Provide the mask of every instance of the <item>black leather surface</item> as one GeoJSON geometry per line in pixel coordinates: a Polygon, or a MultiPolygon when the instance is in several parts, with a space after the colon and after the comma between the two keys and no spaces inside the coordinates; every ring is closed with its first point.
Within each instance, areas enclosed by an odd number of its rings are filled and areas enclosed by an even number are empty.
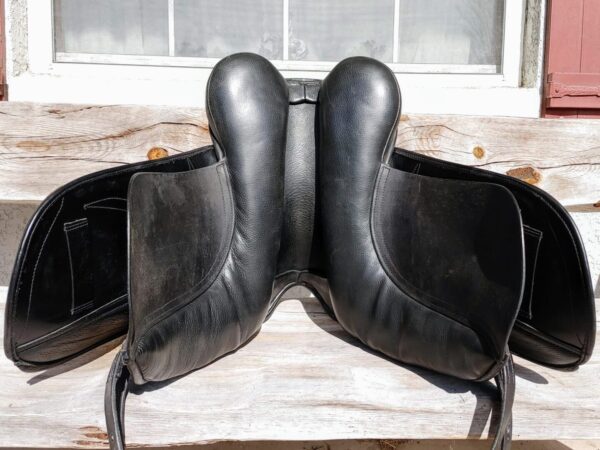
{"type": "Polygon", "coordinates": [[[214,145],[170,158],[113,169],[86,176],[58,190],[41,205],[24,234],[9,289],[5,333],[5,353],[23,368],[42,368],[62,362],[127,331],[126,343],[113,367],[107,388],[107,417],[112,448],[123,445],[122,415],[127,384],[166,380],[201,367],[234,350],[252,338],[277,305],[284,291],[297,284],[310,288],[347,331],[372,348],[394,359],[469,380],[496,379],[503,398],[501,424],[495,446],[510,446],[510,414],[514,384],[509,348],[532,360],[557,367],[574,367],[588,360],[594,344],[595,318],[590,276],[581,240],[569,215],[549,194],[506,176],[441,161],[393,148],[402,100],[394,74],[383,64],[363,56],[344,60],[323,80],[285,80],[266,59],[252,54],[236,54],[219,62],[207,83],[207,114],[214,145]]]}
{"type": "Polygon", "coordinates": [[[50,195],[40,206],[28,224],[19,248],[8,291],[5,320],[4,345],[6,355],[22,367],[40,368],[59,363],[125,333],[127,329],[127,195],[129,182],[133,174],[140,172],[179,172],[209,165],[217,161],[211,146],[163,159],[128,165],[91,174],[73,181],[50,195]]]}
{"type": "Polygon", "coordinates": [[[324,241],[329,264],[327,272],[335,315],[346,330],[373,348],[395,359],[466,379],[485,379],[494,376],[505,353],[505,344],[519,306],[523,280],[523,256],[520,217],[514,200],[505,188],[464,183],[445,183],[398,171],[384,164],[393,148],[401,101],[396,79],[385,65],[366,58],[354,58],[340,63],[323,82],[319,107],[320,119],[320,162],[321,186],[324,241]],[[492,245],[494,222],[499,217],[506,226],[505,235],[498,233],[498,241],[492,245]],[[465,208],[483,209],[470,217],[465,208]],[[504,246],[507,252],[491,253],[500,246],[504,246]],[[491,201],[498,201],[493,212],[491,201]],[[505,276],[497,272],[510,270],[505,276]]]}
{"type": "MultiPolygon", "coordinates": [[[[178,245],[160,250],[160,258],[139,258],[135,248],[131,248],[130,258],[135,258],[130,302],[133,314],[128,335],[128,367],[136,383],[164,380],[203,366],[244,343],[258,331],[267,314],[280,244],[283,219],[283,178],[288,109],[288,91],[286,82],[271,64],[263,58],[246,53],[222,60],[214,69],[207,84],[207,115],[214,142],[223,158],[219,164],[182,175],[183,181],[170,177],[155,186],[163,197],[159,202],[152,198],[137,199],[149,195],[148,190],[132,181],[129,205],[140,204],[135,218],[130,216],[130,242],[149,240],[140,244],[143,249],[152,249],[154,242],[151,236],[137,231],[149,229],[158,234],[165,228],[168,241],[178,245]],[[153,282],[151,296],[144,295],[148,285],[142,282],[147,267],[152,274],[160,260],[169,261],[163,269],[187,283],[175,290],[168,276],[153,282]],[[188,236],[193,229],[219,241],[205,255],[201,240],[188,236]],[[191,245],[193,258],[181,260],[181,252],[191,245]],[[176,219],[171,225],[164,218],[170,210],[176,219]],[[173,207],[179,197],[183,203],[176,213],[173,207]],[[195,228],[201,221],[207,229],[195,228]],[[168,301],[176,294],[182,300],[168,301]],[[232,202],[233,211],[229,212],[228,202],[232,202]],[[222,246],[220,236],[227,241],[222,246]],[[135,228],[138,217],[141,224],[135,228]]],[[[163,175],[144,174],[144,178],[159,177],[163,175]]]]}
{"type": "Polygon", "coordinates": [[[292,271],[304,271],[321,272],[323,267],[321,246],[319,244],[319,230],[316,215],[316,185],[317,181],[315,124],[316,118],[316,104],[320,83],[313,80],[288,80],[290,92],[290,102],[285,154],[284,197],[284,218],[282,234],[282,245],[278,260],[277,274],[285,274],[292,271]]]}
{"type": "Polygon", "coordinates": [[[211,287],[220,274],[230,250],[234,228],[234,207],[226,164],[222,162],[217,164],[187,172],[169,174],[139,173],[132,178],[129,191],[129,244],[130,310],[129,343],[130,365],[135,364],[141,368],[135,372],[147,380],[161,380],[179,365],[174,360],[179,356],[191,360],[192,356],[186,353],[198,353],[195,342],[207,339],[204,334],[224,334],[216,327],[231,328],[226,319],[213,324],[210,299],[202,297],[211,287]],[[183,322],[192,329],[177,323],[172,331],[168,329],[171,316],[183,316],[183,322]],[[200,312],[195,308],[194,301],[203,303],[200,312]]]}
{"type": "MultiPolygon", "coordinates": [[[[425,353],[431,358],[430,348],[440,347],[440,360],[468,360],[474,346],[481,345],[490,359],[488,365],[494,365],[494,359],[503,357],[519,305],[523,283],[523,255],[521,218],[513,197],[507,189],[494,184],[437,179],[382,166],[377,179],[373,200],[371,224],[374,245],[381,265],[389,278],[412,302],[416,302],[444,316],[443,323],[449,318],[472,330],[477,335],[478,343],[455,341],[443,332],[444,324],[426,323],[423,327],[431,327],[441,341],[435,346],[430,339],[418,346],[414,343],[403,351],[419,355],[425,353]],[[447,357],[460,352],[460,357],[447,357]]],[[[406,328],[405,321],[412,322],[414,317],[398,317],[397,336],[406,328]]],[[[382,305],[387,299],[380,297],[374,300],[382,305]]],[[[487,373],[485,366],[480,373],[487,373]]]]}
{"type": "Polygon", "coordinates": [[[593,290],[586,254],[576,226],[567,211],[548,193],[514,178],[479,169],[446,162],[398,149],[391,159],[391,166],[408,171],[417,171],[422,175],[444,179],[454,179],[494,183],[509,189],[518,204],[524,226],[524,238],[526,254],[526,279],[523,303],[510,339],[510,347],[516,353],[538,363],[559,367],[572,367],[584,363],[591,355],[595,338],[595,308],[593,290]]]}

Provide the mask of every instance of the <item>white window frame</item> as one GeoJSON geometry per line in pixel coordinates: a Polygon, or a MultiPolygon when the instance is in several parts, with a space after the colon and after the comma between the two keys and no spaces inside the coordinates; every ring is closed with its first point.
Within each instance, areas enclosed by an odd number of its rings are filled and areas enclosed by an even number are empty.
{"type": "MultiPolygon", "coordinates": [[[[202,58],[55,53],[53,46],[53,13],[51,0],[27,0],[28,54],[28,72],[13,77],[9,70],[10,100],[19,100],[78,103],[118,103],[204,106],[204,87],[211,69],[218,59],[202,58]]],[[[404,111],[410,113],[446,113],[488,115],[539,116],[540,93],[538,88],[520,88],[523,26],[526,0],[505,0],[504,37],[501,73],[464,73],[464,66],[388,64],[396,74],[403,92],[404,111]],[[429,73],[415,73],[426,68],[429,73]]],[[[334,62],[274,61],[275,66],[287,77],[317,78],[322,79],[333,66],[334,62]]],[[[169,30],[173,32],[173,16],[169,14],[169,30]]],[[[172,35],[170,41],[170,54],[174,53],[172,35]]],[[[287,22],[284,20],[284,36],[286,36],[287,22]]],[[[483,66],[481,72],[489,71],[489,67],[483,66]]],[[[400,0],[395,0],[397,13],[400,0]]],[[[284,53],[288,49],[284,42],[284,53]]]]}

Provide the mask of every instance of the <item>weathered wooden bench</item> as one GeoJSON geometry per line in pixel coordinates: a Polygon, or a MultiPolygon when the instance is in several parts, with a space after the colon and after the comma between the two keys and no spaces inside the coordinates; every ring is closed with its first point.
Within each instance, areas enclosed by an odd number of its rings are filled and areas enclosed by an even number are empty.
{"type": "MultiPolygon", "coordinates": [[[[283,301],[255,339],[235,353],[183,378],[130,395],[127,405],[127,440],[130,446],[277,449],[343,449],[474,448],[485,448],[490,443],[478,441],[494,434],[498,411],[494,384],[475,385],[392,362],[367,350],[330,319],[313,297],[283,301]]],[[[173,154],[210,143],[204,113],[199,109],[125,106],[93,106],[4,103],[0,104],[0,243],[5,261],[11,259],[22,229],[8,229],[1,222],[20,224],[11,211],[26,214],[53,189],[85,173],[166,153],[173,154]]],[[[551,192],[569,209],[580,227],[587,248],[597,294],[600,288],[600,121],[550,120],[411,115],[402,117],[398,146],[457,162],[484,167],[522,178],[551,192]]],[[[118,341],[62,366],[39,373],[24,373],[0,356],[0,448],[105,448],[107,444],[103,413],[104,384],[118,341]]],[[[573,372],[555,371],[516,358],[517,394],[514,410],[514,440],[527,442],[526,448],[596,448],[600,447],[600,359],[597,351],[588,364],[573,372]]],[[[6,288],[0,288],[0,309],[3,313],[6,288]]],[[[296,298],[309,293],[295,291],[296,298]]]]}

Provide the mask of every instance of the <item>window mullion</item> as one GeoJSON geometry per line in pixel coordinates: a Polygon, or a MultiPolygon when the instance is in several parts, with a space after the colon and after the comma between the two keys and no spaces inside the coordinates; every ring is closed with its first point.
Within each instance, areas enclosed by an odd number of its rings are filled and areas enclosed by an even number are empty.
{"type": "Polygon", "coordinates": [[[283,0],[283,60],[289,60],[289,0],[283,0]]]}
{"type": "Polygon", "coordinates": [[[399,22],[400,6],[399,4],[400,0],[394,0],[394,14],[393,37],[393,63],[397,63],[399,56],[399,22]]]}
{"type": "Polygon", "coordinates": [[[169,56],[175,56],[175,41],[174,18],[174,0],[168,0],[168,40],[169,56]]]}

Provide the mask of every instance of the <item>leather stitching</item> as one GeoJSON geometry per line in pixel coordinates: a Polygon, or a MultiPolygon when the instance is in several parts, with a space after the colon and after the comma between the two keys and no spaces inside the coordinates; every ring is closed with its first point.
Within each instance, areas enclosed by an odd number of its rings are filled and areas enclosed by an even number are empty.
{"type": "Polygon", "coordinates": [[[17,347],[19,351],[28,350],[46,342],[54,338],[73,331],[88,325],[93,322],[97,322],[97,319],[88,320],[93,316],[98,315],[102,315],[113,310],[117,310],[127,305],[127,294],[123,294],[107,303],[72,322],[48,334],[22,344],[17,347]]]}
{"type": "Polygon", "coordinates": [[[100,199],[83,205],[83,210],[94,209],[102,209],[122,211],[127,212],[127,199],[120,197],[107,197],[100,199]],[[105,202],[109,200],[116,200],[121,201],[125,203],[125,208],[120,208],[113,206],[109,206],[99,205],[99,203],[105,202]]]}

